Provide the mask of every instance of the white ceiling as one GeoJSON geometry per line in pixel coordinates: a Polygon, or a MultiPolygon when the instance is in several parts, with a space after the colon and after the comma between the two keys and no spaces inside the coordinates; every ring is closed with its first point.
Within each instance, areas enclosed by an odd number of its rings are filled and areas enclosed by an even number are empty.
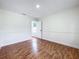
{"type": "Polygon", "coordinates": [[[0,9],[4,9],[10,11],[19,13],[23,14],[22,13],[35,17],[39,17],[46,16],[52,13],[62,10],[67,8],[71,8],[79,5],[79,0],[0,0],[0,9]],[[36,6],[36,4],[39,4],[40,6],[41,7],[37,9],[36,6]]]}

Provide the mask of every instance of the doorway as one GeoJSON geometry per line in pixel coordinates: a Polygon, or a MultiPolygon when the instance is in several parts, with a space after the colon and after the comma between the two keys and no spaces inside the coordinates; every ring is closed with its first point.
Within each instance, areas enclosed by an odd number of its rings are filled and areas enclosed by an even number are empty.
{"type": "Polygon", "coordinates": [[[32,36],[40,38],[42,38],[42,21],[38,19],[34,19],[36,20],[32,20],[32,36]]]}

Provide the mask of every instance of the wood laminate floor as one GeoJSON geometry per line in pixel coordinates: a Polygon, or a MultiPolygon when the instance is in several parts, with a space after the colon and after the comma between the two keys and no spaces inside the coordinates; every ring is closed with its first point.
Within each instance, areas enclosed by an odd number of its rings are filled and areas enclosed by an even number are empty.
{"type": "Polygon", "coordinates": [[[70,47],[55,43],[40,39],[34,38],[31,39],[24,42],[19,43],[10,45],[7,46],[2,48],[0,51],[0,59],[79,59],[79,49],[77,49],[70,47]]]}

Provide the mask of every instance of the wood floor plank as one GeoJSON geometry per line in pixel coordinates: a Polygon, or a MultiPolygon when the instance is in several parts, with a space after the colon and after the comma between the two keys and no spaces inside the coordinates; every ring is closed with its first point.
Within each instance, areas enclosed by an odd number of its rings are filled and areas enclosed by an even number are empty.
{"type": "Polygon", "coordinates": [[[2,48],[1,50],[0,48],[0,59],[79,59],[79,49],[74,48],[66,46],[52,42],[51,42],[37,38],[32,38],[32,39],[19,43],[14,44],[3,47],[2,48]]]}

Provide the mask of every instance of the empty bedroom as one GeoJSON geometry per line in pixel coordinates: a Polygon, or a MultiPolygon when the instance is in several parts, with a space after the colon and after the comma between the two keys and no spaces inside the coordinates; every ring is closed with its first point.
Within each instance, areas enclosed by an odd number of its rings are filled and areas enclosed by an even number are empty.
{"type": "Polygon", "coordinates": [[[79,0],[0,0],[0,59],[79,59],[79,0]]]}

